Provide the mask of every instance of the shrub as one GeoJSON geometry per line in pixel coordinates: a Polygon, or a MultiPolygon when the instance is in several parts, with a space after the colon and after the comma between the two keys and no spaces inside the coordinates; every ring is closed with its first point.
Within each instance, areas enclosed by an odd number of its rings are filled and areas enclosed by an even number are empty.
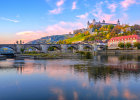
{"type": "Polygon", "coordinates": [[[128,42],[125,44],[126,49],[127,48],[133,47],[132,46],[132,44],[128,42]]]}
{"type": "Polygon", "coordinates": [[[139,50],[140,48],[140,43],[139,42],[135,42],[134,45],[134,47],[138,48],[139,50]]]}
{"type": "Polygon", "coordinates": [[[125,44],[124,43],[120,43],[119,42],[118,47],[123,48],[124,48],[125,44]]]}

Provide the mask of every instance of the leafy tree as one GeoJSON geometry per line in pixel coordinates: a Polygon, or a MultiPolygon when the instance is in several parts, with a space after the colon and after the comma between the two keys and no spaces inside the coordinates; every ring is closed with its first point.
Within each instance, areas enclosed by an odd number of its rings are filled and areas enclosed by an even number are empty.
{"type": "Polygon", "coordinates": [[[90,26],[89,24],[89,27],[90,29],[94,27],[95,26],[91,24],[90,26]]]}
{"type": "Polygon", "coordinates": [[[85,31],[84,34],[85,36],[90,35],[89,31],[85,31]]]}
{"type": "Polygon", "coordinates": [[[20,49],[21,53],[24,53],[25,49],[23,48],[20,49]]]}
{"type": "Polygon", "coordinates": [[[138,48],[139,50],[140,48],[140,43],[139,42],[135,42],[134,45],[134,47],[138,48]]]}
{"type": "Polygon", "coordinates": [[[120,43],[119,42],[118,47],[123,48],[124,48],[125,44],[124,43],[120,43]]]}
{"type": "Polygon", "coordinates": [[[132,46],[132,44],[128,42],[125,44],[126,49],[127,48],[133,47],[132,46]]]}

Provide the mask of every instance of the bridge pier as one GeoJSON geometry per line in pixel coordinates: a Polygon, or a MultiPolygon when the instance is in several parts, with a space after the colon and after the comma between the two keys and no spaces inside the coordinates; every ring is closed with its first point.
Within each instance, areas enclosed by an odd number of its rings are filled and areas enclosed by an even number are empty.
{"type": "Polygon", "coordinates": [[[66,44],[62,44],[61,47],[61,51],[62,53],[66,53],[67,51],[67,45],[66,44]]]}
{"type": "Polygon", "coordinates": [[[84,51],[84,46],[83,45],[79,45],[78,50],[80,51],[84,51]]]}
{"type": "Polygon", "coordinates": [[[49,46],[47,45],[40,45],[42,49],[41,52],[46,53],[48,53],[48,50],[49,46]]]}

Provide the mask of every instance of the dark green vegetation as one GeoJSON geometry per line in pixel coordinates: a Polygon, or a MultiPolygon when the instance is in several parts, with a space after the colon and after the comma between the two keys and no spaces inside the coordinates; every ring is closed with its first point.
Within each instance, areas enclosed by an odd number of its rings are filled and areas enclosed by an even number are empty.
{"type": "Polygon", "coordinates": [[[126,43],[122,43],[122,42],[118,44],[118,48],[119,47],[124,49],[125,48],[137,47],[135,48],[140,49],[140,43],[139,42],[135,42],[133,46],[132,44],[128,42],[126,43]]]}

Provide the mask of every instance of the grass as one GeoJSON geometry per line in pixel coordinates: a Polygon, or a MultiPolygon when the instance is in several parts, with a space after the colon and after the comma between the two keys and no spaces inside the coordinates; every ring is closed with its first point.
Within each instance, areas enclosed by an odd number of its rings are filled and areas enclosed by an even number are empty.
{"type": "Polygon", "coordinates": [[[83,36],[83,34],[80,34],[80,35],[72,37],[72,38],[67,39],[65,40],[71,42],[84,41],[86,36],[83,36]]]}

